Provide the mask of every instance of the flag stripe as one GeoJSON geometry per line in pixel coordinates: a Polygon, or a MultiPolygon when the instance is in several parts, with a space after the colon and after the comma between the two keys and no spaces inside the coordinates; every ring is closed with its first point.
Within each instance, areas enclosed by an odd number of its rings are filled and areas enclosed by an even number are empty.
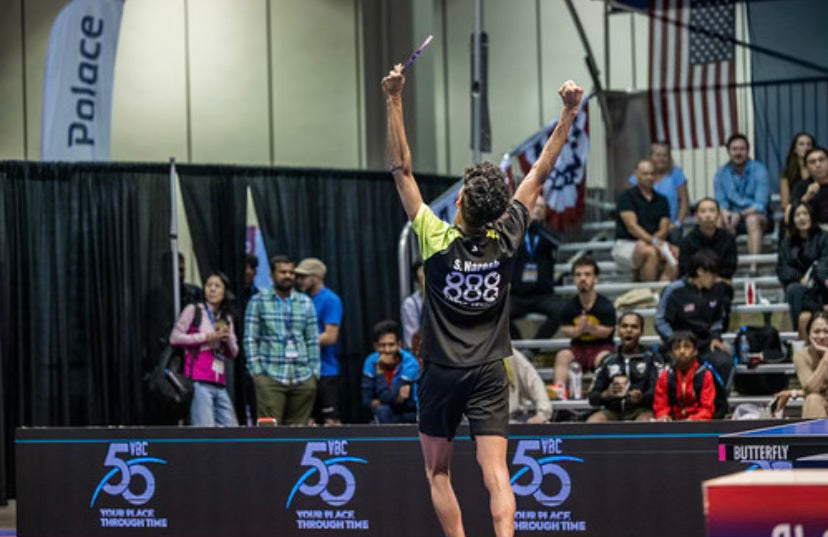
{"type": "Polygon", "coordinates": [[[666,140],[660,119],[661,115],[661,103],[659,91],[660,87],[660,67],[661,58],[660,56],[661,48],[655,44],[661,41],[662,22],[655,17],[658,8],[660,7],[655,4],[651,4],[650,11],[650,38],[649,42],[651,58],[649,69],[649,76],[650,92],[649,90],[651,136],[657,140],[666,140]]]}
{"type": "MultiPolygon", "coordinates": [[[[686,72],[686,67],[682,60],[682,36],[687,32],[679,32],[674,30],[673,33],[675,43],[674,48],[675,61],[674,68],[673,87],[676,88],[672,93],[673,107],[675,111],[675,128],[679,147],[686,147],[685,141],[684,130],[685,126],[683,104],[684,87],[682,84],[683,72],[686,72]]],[[[674,0],[673,7],[673,11],[681,18],[683,13],[681,0],[674,0]]]]}
{"type": "Polygon", "coordinates": [[[737,114],[735,94],[735,57],[732,44],[715,34],[734,35],[734,6],[726,0],[652,0],[650,7],[649,65],[650,92],[650,125],[652,138],[666,141],[678,149],[719,146],[737,127],[737,114]]]}

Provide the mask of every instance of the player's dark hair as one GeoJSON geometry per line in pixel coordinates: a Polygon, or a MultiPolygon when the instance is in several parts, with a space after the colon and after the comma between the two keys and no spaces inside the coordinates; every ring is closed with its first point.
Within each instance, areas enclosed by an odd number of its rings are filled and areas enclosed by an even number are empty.
{"type": "Polygon", "coordinates": [[[381,337],[387,334],[393,334],[398,341],[401,339],[400,336],[401,329],[399,323],[393,320],[383,320],[375,324],[373,328],[373,341],[378,342],[381,337]]]}
{"type": "Polygon", "coordinates": [[[499,168],[490,162],[485,162],[468,168],[464,171],[463,182],[463,194],[461,208],[462,219],[470,228],[480,228],[501,216],[507,207],[509,200],[508,188],[504,174],[499,168]]]}

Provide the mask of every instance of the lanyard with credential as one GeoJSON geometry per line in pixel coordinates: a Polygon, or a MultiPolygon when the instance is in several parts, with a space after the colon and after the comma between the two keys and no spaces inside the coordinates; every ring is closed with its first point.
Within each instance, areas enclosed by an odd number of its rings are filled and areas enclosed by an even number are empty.
{"type": "Polygon", "coordinates": [[[212,312],[207,304],[204,304],[204,308],[206,311],[209,320],[214,329],[215,329],[216,324],[214,316],[212,312]]]}
{"type": "Polygon", "coordinates": [[[286,334],[285,339],[285,343],[293,341],[292,324],[292,308],[289,299],[280,299],[283,301],[287,311],[285,315],[283,315],[283,323],[285,327],[286,334]]]}
{"type": "Polygon", "coordinates": [[[527,252],[530,258],[534,258],[534,253],[536,249],[540,238],[539,233],[534,234],[534,238],[531,242],[529,238],[530,233],[528,231],[524,236],[525,243],[527,252]]]}

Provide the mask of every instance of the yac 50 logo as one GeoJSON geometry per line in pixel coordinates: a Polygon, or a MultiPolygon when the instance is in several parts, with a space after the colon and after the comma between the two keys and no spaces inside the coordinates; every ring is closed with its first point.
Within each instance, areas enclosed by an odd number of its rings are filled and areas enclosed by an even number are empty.
{"type": "Polygon", "coordinates": [[[356,487],[354,475],[343,463],[351,462],[362,464],[367,464],[366,460],[359,458],[347,456],[347,440],[338,440],[334,441],[322,441],[308,442],[300,464],[311,467],[297,480],[290,494],[285,507],[289,507],[297,491],[307,496],[318,496],[329,505],[337,507],[346,504],[353,497],[356,487]],[[319,453],[326,454],[334,456],[323,460],[315,455],[319,453]],[[315,474],[319,474],[314,484],[305,483],[315,474]],[[329,488],[343,491],[338,494],[332,493],[329,488]]]}
{"type": "Polygon", "coordinates": [[[151,463],[166,464],[165,460],[148,456],[148,443],[140,441],[116,443],[110,444],[108,452],[104,462],[104,466],[113,467],[100,481],[90,501],[90,507],[92,507],[101,491],[113,496],[122,496],[125,500],[134,505],[143,505],[151,499],[155,490],[155,477],[145,464],[151,463]],[[136,490],[132,486],[137,476],[139,484],[136,490]],[[122,458],[120,454],[126,454],[135,458],[126,459],[122,458]]]}
{"type": "Polygon", "coordinates": [[[514,465],[523,465],[523,467],[512,475],[510,481],[515,495],[522,496],[532,496],[541,504],[547,507],[554,507],[560,505],[568,498],[572,486],[569,474],[559,463],[564,461],[583,462],[580,458],[562,455],[561,439],[547,439],[520,440],[517,447],[512,463],[514,465]],[[547,474],[554,476],[558,486],[557,493],[550,495],[545,492],[542,487],[547,474]],[[537,459],[528,453],[538,450],[543,457],[537,459]],[[529,482],[520,478],[529,473],[529,482]]]}

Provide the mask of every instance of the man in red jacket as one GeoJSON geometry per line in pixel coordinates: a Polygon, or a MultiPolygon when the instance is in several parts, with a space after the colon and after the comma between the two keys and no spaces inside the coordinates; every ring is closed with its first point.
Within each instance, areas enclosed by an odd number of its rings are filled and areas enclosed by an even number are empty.
{"type": "Polygon", "coordinates": [[[673,364],[660,373],[657,383],[653,408],[656,419],[660,421],[687,420],[695,421],[712,419],[714,410],[715,388],[712,373],[697,361],[697,344],[695,336],[689,331],[676,331],[668,342],[668,348],[673,364]]]}

